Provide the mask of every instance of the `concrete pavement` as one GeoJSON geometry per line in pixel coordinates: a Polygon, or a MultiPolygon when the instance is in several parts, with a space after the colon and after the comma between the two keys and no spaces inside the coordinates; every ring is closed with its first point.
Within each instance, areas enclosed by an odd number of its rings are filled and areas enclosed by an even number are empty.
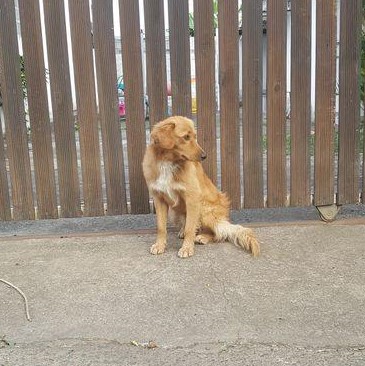
{"type": "Polygon", "coordinates": [[[329,224],[313,221],[252,224],[262,244],[262,255],[257,259],[228,243],[197,246],[195,257],[183,260],[176,256],[180,242],[174,233],[169,233],[169,249],[164,255],[152,256],[148,251],[155,235],[147,229],[136,231],[110,231],[86,233],[70,230],[68,235],[47,233],[18,236],[5,235],[0,240],[0,277],[21,288],[27,297],[32,321],[26,321],[23,298],[13,289],[0,282],[0,366],[27,365],[269,365],[365,365],[365,218],[359,217],[355,219],[345,219],[329,224]]]}

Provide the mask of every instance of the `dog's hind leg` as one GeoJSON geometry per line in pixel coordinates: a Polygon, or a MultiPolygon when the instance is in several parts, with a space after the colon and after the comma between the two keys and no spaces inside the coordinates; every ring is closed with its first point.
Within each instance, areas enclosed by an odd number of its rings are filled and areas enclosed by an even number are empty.
{"type": "Polygon", "coordinates": [[[184,205],[183,207],[181,203],[177,206],[171,208],[169,212],[170,219],[174,225],[178,228],[179,228],[178,237],[180,239],[184,239],[185,226],[186,220],[186,213],[183,211],[185,210],[184,205]]]}
{"type": "Polygon", "coordinates": [[[200,205],[197,206],[198,198],[194,196],[187,196],[186,199],[186,218],[183,243],[177,255],[182,258],[186,258],[192,256],[194,253],[194,243],[196,235],[196,231],[199,226],[200,209],[200,205]]]}
{"type": "Polygon", "coordinates": [[[150,252],[155,255],[164,253],[166,247],[167,237],[167,226],[168,206],[166,202],[158,195],[153,196],[156,211],[157,223],[157,236],[156,243],[151,246],[150,252]]]}
{"type": "Polygon", "coordinates": [[[214,235],[207,233],[200,233],[202,234],[198,234],[195,239],[195,243],[198,244],[204,245],[210,243],[214,242],[214,235]]]}
{"type": "Polygon", "coordinates": [[[185,230],[185,226],[186,220],[185,216],[181,214],[177,214],[176,212],[172,211],[172,217],[174,225],[175,225],[179,228],[178,237],[180,239],[184,239],[185,233],[184,235],[185,230]]]}
{"type": "Polygon", "coordinates": [[[180,239],[184,239],[185,235],[184,233],[185,229],[185,225],[181,226],[181,227],[178,233],[178,238],[180,239]]]}
{"type": "Polygon", "coordinates": [[[179,221],[178,223],[180,227],[180,229],[178,233],[178,238],[180,239],[184,239],[185,235],[185,231],[186,219],[185,215],[179,215],[178,220],[179,221]]]}

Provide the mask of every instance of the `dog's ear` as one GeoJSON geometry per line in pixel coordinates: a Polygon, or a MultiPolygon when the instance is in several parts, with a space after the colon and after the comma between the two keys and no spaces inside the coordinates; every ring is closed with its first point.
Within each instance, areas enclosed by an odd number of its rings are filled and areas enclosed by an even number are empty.
{"type": "Polygon", "coordinates": [[[156,144],[165,149],[171,149],[174,147],[175,143],[173,136],[173,132],[175,128],[175,123],[171,122],[168,123],[158,124],[153,128],[151,135],[151,141],[155,144],[156,144]]]}

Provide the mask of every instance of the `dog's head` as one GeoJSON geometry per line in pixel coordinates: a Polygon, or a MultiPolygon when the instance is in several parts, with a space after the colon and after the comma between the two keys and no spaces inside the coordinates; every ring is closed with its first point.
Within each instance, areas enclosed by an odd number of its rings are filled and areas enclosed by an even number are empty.
{"type": "Polygon", "coordinates": [[[197,142],[196,133],[194,126],[193,121],[184,117],[177,116],[175,117],[171,117],[156,124],[152,129],[151,138],[152,143],[161,149],[173,152],[180,160],[198,161],[206,159],[206,153],[197,142]]]}

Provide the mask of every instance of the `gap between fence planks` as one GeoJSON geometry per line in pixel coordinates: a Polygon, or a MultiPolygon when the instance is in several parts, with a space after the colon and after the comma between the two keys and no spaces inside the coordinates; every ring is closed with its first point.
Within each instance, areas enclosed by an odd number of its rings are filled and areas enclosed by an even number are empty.
{"type": "Polygon", "coordinates": [[[9,187],[7,179],[7,173],[5,157],[4,142],[2,128],[0,128],[0,220],[6,221],[11,220],[11,209],[10,202],[9,187]]]}

